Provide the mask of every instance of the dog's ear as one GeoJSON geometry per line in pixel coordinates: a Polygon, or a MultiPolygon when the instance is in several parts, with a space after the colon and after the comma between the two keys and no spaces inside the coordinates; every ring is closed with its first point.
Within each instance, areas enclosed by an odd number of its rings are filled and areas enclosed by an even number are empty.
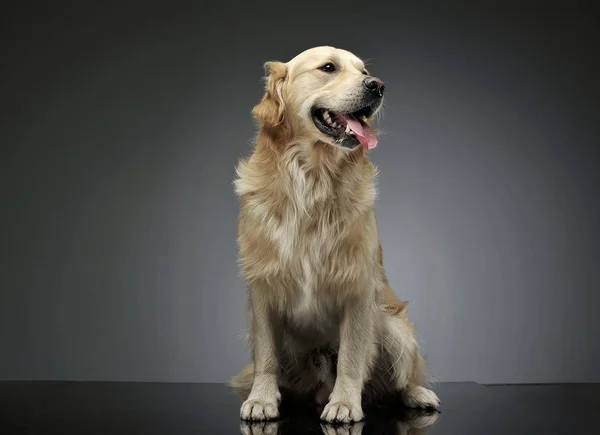
{"type": "Polygon", "coordinates": [[[285,109],[283,84],[287,75],[287,67],[284,63],[275,61],[269,61],[264,64],[266,76],[266,88],[265,93],[260,103],[253,108],[252,113],[255,118],[265,125],[273,127],[283,123],[285,109]]]}

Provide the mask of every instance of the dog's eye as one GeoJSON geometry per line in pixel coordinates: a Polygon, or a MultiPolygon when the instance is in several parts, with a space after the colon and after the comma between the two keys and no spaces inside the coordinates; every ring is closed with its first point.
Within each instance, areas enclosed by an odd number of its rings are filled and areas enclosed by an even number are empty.
{"type": "Polygon", "coordinates": [[[368,72],[365,70],[363,70],[362,73],[364,75],[368,75],[368,72]]]}
{"type": "Polygon", "coordinates": [[[328,63],[318,68],[319,69],[325,72],[330,73],[334,72],[335,70],[335,66],[332,64],[334,63],[328,63]]]}

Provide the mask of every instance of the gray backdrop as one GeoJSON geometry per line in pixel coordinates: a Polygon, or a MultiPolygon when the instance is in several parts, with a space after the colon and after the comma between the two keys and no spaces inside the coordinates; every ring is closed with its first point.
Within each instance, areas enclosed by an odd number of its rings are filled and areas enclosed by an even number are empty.
{"type": "Polygon", "coordinates": [[[0,196],[3,204],[0,219],[0,379],[223,382],[249,360],[244,341],[245,289],[236,262],[236,222],[238,207],[232,188],[236,159],[250,152],[254,129],[249,111],[262,95],[262,63],[268,59],[287,60],[308,47],[327,44],[345,48],[370,61],[370,70],[387,82],[387,100],[380,146],[370,155],[381,171],[377,209],[389,278],[398,295],[412,303],[411,311],[433,374],[441,381],[469,380],[488,383],[600,381],[599,316],[600,261],[598,53],[592,41],[600,33],[592,14],[574,3],[562,10],[539,7],[451,2],[426,3],[421,7],[348,2],[212,4],[167,2],[80,3],[77,7],[56,1],[35,8],[16,1],[2,13],[0,196]]]}

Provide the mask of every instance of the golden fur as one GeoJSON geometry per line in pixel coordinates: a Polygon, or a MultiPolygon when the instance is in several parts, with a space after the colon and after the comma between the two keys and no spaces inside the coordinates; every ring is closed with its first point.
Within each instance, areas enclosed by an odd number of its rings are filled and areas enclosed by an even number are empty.
{"type": "Polygon", "coordinates": [[[361,400],[374,400],[386,393],[399,392],[409,407],[438,407],[439,401],[433,392],[423,387],[424,369],[412,325],[407,316],[406,304],[398,299],[388,284],[383,265],[383,256],[374,209],[376,168],[369,160],[366,147],[345,148],[315,127],[310,115],[312,107],[325,104],[332,109],[349,107],[361,98],[366,71],[361,60],[349,52],[331,47],[316,47],[302,53],[287,63],[266,62],[267,80],[265,95],[252,112],[260,127],[252,156],[238,163],[235,189],[241,204],[238,231],[238,243],[242,269],[248,286],[249,302],[249,343],[253,353],[253,362],[229,382],[246,400],[242,406],[241,417],[246,421],[278,418],[279,389],[298,394],[313,394],[318,403],[326,404],[321,417],[325,421],[360,421],[363,417],[361,400]],[[324,74],[318,67],[328,61],[335,62],[336,74],[324,74]]]}

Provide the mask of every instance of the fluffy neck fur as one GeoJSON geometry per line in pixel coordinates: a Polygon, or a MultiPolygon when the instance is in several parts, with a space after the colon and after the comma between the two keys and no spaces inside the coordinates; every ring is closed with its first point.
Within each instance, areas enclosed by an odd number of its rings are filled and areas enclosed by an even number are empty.
{"type": "Polygon", "coordinates": [[[361,262],[359,267],[355,264],[356,256],[376,255],[377,238],[374,211],[376,169],[367,158],[366,150],[359,149],[349,152],[322,142],[310,142],[296,134],[291,142],[284,142],[270,130],[263,128],[258,136],[254,152],[248,160],[242,160],[237,167],[238,178],[235,182],[236,192],[240,198],[241,208],[238,223],[238,242],[241,262],[247,281],[266,283],[269,288],[288,288],[272,302],[285,306],[288,297],[293,296],[301,284],[310,278],[323,283],[332,288],[342,288],[347,284],[364,278],[371,270],[366,262],[361,262]],[[318,266],[328,261],[336,263],[324,270],[318,266]],[[324,276],[316,277],[316,271],[324,276]],[[364,249],[366,253],[358,253],[364,249]]]}
{"type": "MultiPolygon", "coordinates": [[[[307,217],[326,217],[330,224],[343,222],[373,207],[376,193],[375,188],[376,169],[368,159],[366,149],[362,148],[350,152],[319,141],[315,142],[296,136],[293,141],[286,141],[285,133],[278,129],[263,127],[258,135],[254,152],[248,160],[242,160],[237,167],[236,193],[244,200],[252,198],[258,200],[265,206],[271,204],[276,208],[286,204],[307,217]]],[[[270,210],[278,215],[278,210],[270,210]]]]}

